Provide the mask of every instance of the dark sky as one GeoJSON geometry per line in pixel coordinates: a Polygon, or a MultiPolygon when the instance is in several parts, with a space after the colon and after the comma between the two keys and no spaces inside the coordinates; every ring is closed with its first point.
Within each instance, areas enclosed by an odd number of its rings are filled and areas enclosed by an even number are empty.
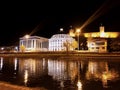
{"type": "Polygon", "coordinates": [[[64,1],[60,0],[44,0],[34,1],[36,0],[22,1],[16,0],[16,2],[14,1],[15,2],[9,1],[11,2],[6,1],[1,3],[2,6],[0,11],[1,15],[0,19],[1,25],[0,24],[1,30],[0,28],[1,33],[0,38],[0,46],[6,46],[18,44],[19,38],[25,35],[25,34],[38,35],[40,36],[49,38],[54,34],[58,33],[60,28],[63,28],[66,34],[72,25],[73,29],[74,28],[80,27],[86,23],[86,25],[82,28],[82,32],[90,32],[94,31],[98,32],[99,31],[99,27],[101,23],[105,26],[105,31],[119,31],[120,29],[120,4],[120,0],[62,0],[64,1]],[[89,21],[88,22],[88,23],[85,22],[89,21]]]}

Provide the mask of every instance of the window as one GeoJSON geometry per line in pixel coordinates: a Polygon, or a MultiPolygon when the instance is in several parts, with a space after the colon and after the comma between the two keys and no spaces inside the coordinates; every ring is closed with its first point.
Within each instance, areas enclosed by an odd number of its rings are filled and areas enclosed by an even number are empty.
{"type": "Polygon", "coordinates": [[[106,43],[104,42],[96,42],[96,45],[104,45],[106,43]]]}
{"type": "Polygon", "coordinates": [[[96,49],[99,49],[99,47],[96,47],[96,49]]]}
{"type": "Polygon", "coordinates": [[[105,49],[105,47],[102,47],[102,49],[105,49]]]}

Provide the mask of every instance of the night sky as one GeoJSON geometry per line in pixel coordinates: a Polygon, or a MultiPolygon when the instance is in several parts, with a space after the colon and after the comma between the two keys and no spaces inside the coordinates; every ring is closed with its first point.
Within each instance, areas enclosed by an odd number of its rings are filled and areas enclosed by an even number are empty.
{"type": "Polygon", "coordinates": [[[99,27],[101,24],[105,26],[105,31],[119,31],[120,29],[120,0],[62,0],[53,0],[55,1],[50,0],[30,1],[18,1],[18,0],[15,2],[10,1],[8,2],[6,1],[1,3],[2,7],[1,8],[0,14],[1,12],[0,23],[1,21],[0,30],[1,33],[0,38],[0,46],[4,46],[17,45],[19,42],[19,38],[25,35],[26,34],[36,35],[49,38],[54,34],[58,33],[60,28],[63,28],[65,33],[69,33],[68,32],[71,26],[74,28],[80,27],[88,20],[89,20],[89,24],[88,22],[82,29],[82,32],[91,32],[95,31],[97,32],[99,31],[99,27]]]}

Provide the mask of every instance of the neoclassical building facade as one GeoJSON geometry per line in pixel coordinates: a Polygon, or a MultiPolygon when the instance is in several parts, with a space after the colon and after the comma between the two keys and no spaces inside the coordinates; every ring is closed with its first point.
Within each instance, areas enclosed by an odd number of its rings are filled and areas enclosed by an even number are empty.
{"type": "Polygon", "coordinates": [[[25,37],[21,37],[19,43],[19,48],[20,46],[19,51],[24,52],[29,52],[34,51],[32,52],[41,51],[48,51],[48,39],[43,37],[35,36],[23,36],[25,37]]]}
{"type": "MultiPolygon", "coordinates": [[[[49,51],[66,51],[67,48],[66,48],[65,44],[70,44],[74,41],[74,37],[73,39],[70,35],[66,34],[56,34],[52,36],[49,40],[49,51]]],[[[74,48],[72,47],[68,47],[69,50],[74,50],[74,48]]]]}

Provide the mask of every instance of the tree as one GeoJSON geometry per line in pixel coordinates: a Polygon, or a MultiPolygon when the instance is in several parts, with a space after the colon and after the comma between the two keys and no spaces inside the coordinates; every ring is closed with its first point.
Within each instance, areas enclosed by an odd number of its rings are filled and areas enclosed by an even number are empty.
{"type": "Polygon", "coordinates": [[[20,46],[20,51],[23,52],[25,51],[25,46],[23,45],[20,46]]]}
{"type": "Polygon", "coordinates": [[[110,45],[110,50],[113,51],[120,51],[120,38],[114,38],[112,39],[111,39],[110,43],[109,47],[110,45]]]}
{"type": "Polygon", "coordinates": [[[78,44],[76,40],[74,40],[71,42],[70,43],[67,39],[66,42],[63,43],[66,48],[66,51],[72,50],[76,50],[74,49],[78,47],[78,44]]]}
{"type": "Polygon", "coordinates": [[[70,43],[67,39],[63,44],[66,49],[67,53],[69,51],[70,47],[70,43]]]}
{"type": "Polygon", "coordinates": [[[71,45],[74,50],[78,47],[78,43],[75,39],[71,44],[71,45]]]}

